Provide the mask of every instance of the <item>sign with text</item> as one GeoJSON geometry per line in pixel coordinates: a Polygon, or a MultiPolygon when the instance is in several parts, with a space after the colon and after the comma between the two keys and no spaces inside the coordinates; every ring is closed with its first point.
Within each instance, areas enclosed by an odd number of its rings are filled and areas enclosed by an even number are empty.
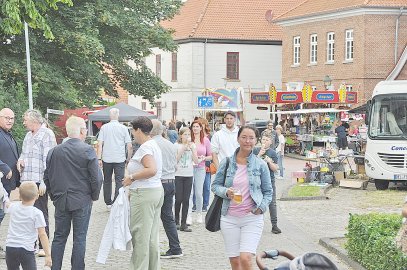
{"type": "MultiPolygon", "coordinates": [[[[320,91],[312,91],[312,95],[303,91],[278,91],[276,97],[276,104],[286,104],[295,103],[293,104],[302,103],[309,103],[304,101],[307,100],[311,103],[321,103],[330,104],[328,103],[337,104],[343,103],[350,104],[357,104],[357,92],[346,92],[343,100],[338,91],[330,91],[322,90],[320,91]],[[311,96],[309,100],[309,96],[307,94],[311,96]]],[[[267,92],[252,92],[250,96],[250,103],[255,104],[270,104],[269,93],[267,92]]]]}
{"type": "Polygon", "coordinates": [[[48,109],[47,107],[47,114],[53,114],[60,115],[64,115],[64,111],[60,110],[48,109]]]}
{"type": "Polygon", "coordinates": [[[213,108],[214,104],[214,101],[213,96],[198,96],[197,102],[198,104],[198,108],[213,108]]]}

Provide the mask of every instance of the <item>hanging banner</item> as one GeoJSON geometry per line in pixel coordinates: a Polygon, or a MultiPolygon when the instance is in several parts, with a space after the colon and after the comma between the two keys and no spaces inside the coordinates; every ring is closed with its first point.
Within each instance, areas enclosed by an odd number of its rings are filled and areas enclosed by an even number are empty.
{"type": "Polygon", "coordinates": [[[224,88],[212,89],[208,88],[203,90],[201,98],[204,96],[211,96],[213,99],[213,103],[211,103],[211,110],[225,110],[242,111],[242,106],[243,102],[242,100],[243,92],[243,88],[239,87],[240,88],[224,88]]]}
{"type": "MultiPolygon", "coordinates": [[[[351,104],[357,104],[357,92],[328,91],[326,90],[317,91],[313,91],[309,88],[305,88],[301,91],[277,91],[275,100],[275,104],[305,103],[323,103],[330,104],[328,103],[338,104],[342,103],[351,104]]],[[[270,102],[270,97],[268,92],[252,92],[250,98],[250,103],[255,104],[274,104],[274,102],[270,102]]]]}

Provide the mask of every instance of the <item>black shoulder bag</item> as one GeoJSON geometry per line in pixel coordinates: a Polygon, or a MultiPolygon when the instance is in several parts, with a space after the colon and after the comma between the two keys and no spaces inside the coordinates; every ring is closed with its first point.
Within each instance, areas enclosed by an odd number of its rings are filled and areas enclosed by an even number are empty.
{"type": "MultiPolygon", "coordinates": [[[[222,198],[217,195],[215,195],[210,207],[207,212],[205,219],[205,227],[208,231],[215,232],[220,230],[221,209],[222,208],[223,198],[222,198]]],[[[224,173],[224,178],[223,185],[225,185],[226,176],[228,167],[229,167],[229,158],[230,160],[229,156],[226,161],[226,165],[224,173]]]]}

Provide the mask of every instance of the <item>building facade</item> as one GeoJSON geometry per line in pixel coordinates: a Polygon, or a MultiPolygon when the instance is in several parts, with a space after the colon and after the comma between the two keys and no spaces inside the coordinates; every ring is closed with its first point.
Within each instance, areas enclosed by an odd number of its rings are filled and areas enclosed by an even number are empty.
{"type": "Polygon", "coordinates": [[[297,0],[273,2],[265,0],[241,0],[237,1],[227,0],[187,0],[179,13],[174,19],[162,23],[164,27],[174,29],[174,38],[179,45],[176,53],[166,52],[153,48],[153,54],[146,59],[146,64],[167,84],[172,87],[172,91],[163,95],[156,101],[154,109],[144,100],[139,97],[129,97],[129,104],[147,110],[154,110],[160,119],[165,120],[173,119],[190,121],[194,116],[203,116],[208,110],[199,109],[197,103],[197,97],[202,95],[202,91],[207,88],[244,88],[243,105],[244,119],[270,119],[269,111],[263,111],[257,110],[257,106],[249,104],[249,92],[254,91],[266,91],[271,82],[279,89],[281,88],[282,46],[282,36],[281,27],[271,23],[271,17],[285,13],[297,0]]]}
{"type": "Polygon", "coordinates": [[[309,0],[277,18],[275,22],[283,27],[282,72],[282,84],[284,89],[289,82],[307,82],[315,89],[321,90],[325,88],[324,79],[327,75],[332,80],[329,89],[338,89],[343,82],[348,90],[358,91],[358,104],[363,104],[370,99],[374,87],[379,81],[386,80],[396,65],[403,66],[394,79],[407,79],[407,68],[404,57],[400,57],[407,46],[407,11],[401,8],[407,5],[406,1],[339,1],[309,0]]]}

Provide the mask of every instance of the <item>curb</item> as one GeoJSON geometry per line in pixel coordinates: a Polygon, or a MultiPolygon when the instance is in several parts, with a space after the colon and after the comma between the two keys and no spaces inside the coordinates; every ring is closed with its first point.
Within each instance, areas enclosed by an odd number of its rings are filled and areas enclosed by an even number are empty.
{"type": "Polygon", "coordinates": [[[349,257],[346,250],[341,247],[341,246],[334,243],[333,240],[338,239],[343,239],[346,237],[335,237],[331,238],[325,237],[324,238],[320,238],[319,243],[320,245],[324,247],[328,250],[336,255],[347,264],[355,270],[366,270],[366,268],[365,268],[355,261],[349,257]]]}
{"type": "Polygon", "coordinates": [[[329,185],[322,189],[323,193],[324,194],[319,196],[301,197],[289,197],[288,194],[289,190],[294,186],[297,184],[293,184],[283,191],[281,196],[279,200],[282,201],[289,201],[308,200],[327,200],[330,198],[326,195],[327,193],[327,192],[333,188],[333,185],[329,184],[329,185]]]}

